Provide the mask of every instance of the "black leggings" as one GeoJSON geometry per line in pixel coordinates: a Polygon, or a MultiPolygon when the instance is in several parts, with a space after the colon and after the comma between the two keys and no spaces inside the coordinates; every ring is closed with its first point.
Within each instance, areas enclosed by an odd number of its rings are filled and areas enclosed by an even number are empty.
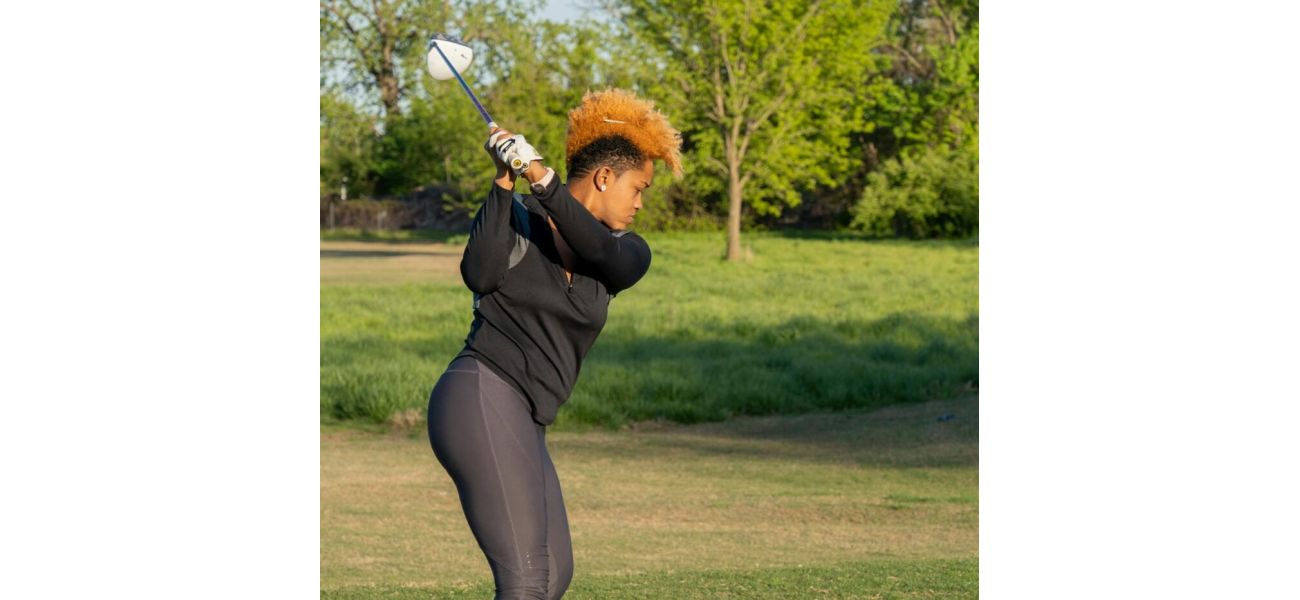
{"type": "Polygon", "coordinates": [[[429,439],[435,455],[455,483],[469,527],[487,559],[494,578],[497,599],[555,600],[563,596],[572,578],[573,564],[570,534],[557,474],[545,445],[545,427],[533,421],[527,401],[518,392],[474,357],[465,356],[453,360],[430,394],[427,419],[429,439]]]}

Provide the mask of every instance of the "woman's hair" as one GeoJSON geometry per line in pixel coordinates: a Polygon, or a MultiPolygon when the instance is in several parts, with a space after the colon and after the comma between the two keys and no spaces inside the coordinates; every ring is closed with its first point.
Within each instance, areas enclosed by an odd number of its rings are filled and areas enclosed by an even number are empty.
{"type": "Polygon", "coordinates": [[[640,166],[647,160],[662,159],[679,178],[682,173],[680,154],[681,137],[679,132],[672,128],[663,114],[654,109],[654,103],[637,98],[632,92],[616,89],[586,93],[581,105],[569,113],[569,127],[566,146],[566,153],[569,178],[583,176],[602,166],[608,166],[618,174],[640,166]]]}

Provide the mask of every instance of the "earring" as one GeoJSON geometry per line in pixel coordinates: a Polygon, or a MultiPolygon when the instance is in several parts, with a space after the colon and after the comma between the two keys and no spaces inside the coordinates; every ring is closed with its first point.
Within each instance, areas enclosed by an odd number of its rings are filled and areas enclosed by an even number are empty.
{"type": "Polygon", "coordinates": [[[600,185],[598,189],[603,192],[604,191],[606,190],[606,186],[604,185],[600,185]]]}

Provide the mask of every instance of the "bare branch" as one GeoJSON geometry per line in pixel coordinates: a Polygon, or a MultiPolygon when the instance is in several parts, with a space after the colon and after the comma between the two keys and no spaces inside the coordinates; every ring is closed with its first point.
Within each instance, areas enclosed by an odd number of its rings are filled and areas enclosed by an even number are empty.
{"type": "Polygon", "coordinates": [[[955,45],[957,40],[956,29],[953,19],[944,8],[942,2],[934,1],[932,4],[943,26],[947,41],[949,45],[955,45]]]}
{"type": "Polygon", "coordinates": [[[376,27],[375,21],[368,12],[361,7],[353,3],[352,0],[346,0],[345,3],[352,12],[351,13],[359,16],[365,20],[372,27],[376,27]]]}
{"type": "Polygon", "coordinates": [[[928,67],[916,59],[914,55],[898,45],[891,43],[887,43],[880,46],[883,49],[902,57],[919,73],[923,74],[929,71],[928,67]]]}
{"type": "Polygon", "coordinates": [[[717,171],[721,175],[726,176],[728,173],[728,166],[715,156],[707,156],[703,157],[706,164],[717,171]]]}
{"type": "Polygon", "coordinates": [[[715,63],[711,72],[714,96],[714,106],[712,112],[713,120],[720,125],[725,122],[727,112],[725,106],[725,89],[722,81],[721,74],[722,65],[715,63]]]}

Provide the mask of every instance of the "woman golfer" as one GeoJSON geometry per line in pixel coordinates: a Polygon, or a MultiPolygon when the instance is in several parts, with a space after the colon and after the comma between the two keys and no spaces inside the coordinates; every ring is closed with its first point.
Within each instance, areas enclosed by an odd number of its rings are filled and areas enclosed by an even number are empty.
{"type": "Polygon", "coordinates": [[[473,319],[464,347],[452,360],[431,393],[428,409],[428,434],[434,454],[455,483],[467,521],[492,570],[497,598],[558,599],[565,593],[573,575],[573,558],[566,512],[556,470],[545,446],[545,430],[575,386],[583,359],[606,322],[608,306],[615,295],[633,286],[648,270],[652,256],[645,239],[626,230],[642,205],[642,192],[651,185],[655,159],[662,160],[680,176],[680,135],[651,104],[619,89],[587,94],[580,106],[570,113],[566,147],[568,180],[563,184],[522,136],[494,128],[486,146],[498,168],[493,188],[474,220],[460,267],[463,280],[473,293],[473,319]],[[521,174],[531,185],[532,195],[513,194],[514,179],[521,174]]]}

